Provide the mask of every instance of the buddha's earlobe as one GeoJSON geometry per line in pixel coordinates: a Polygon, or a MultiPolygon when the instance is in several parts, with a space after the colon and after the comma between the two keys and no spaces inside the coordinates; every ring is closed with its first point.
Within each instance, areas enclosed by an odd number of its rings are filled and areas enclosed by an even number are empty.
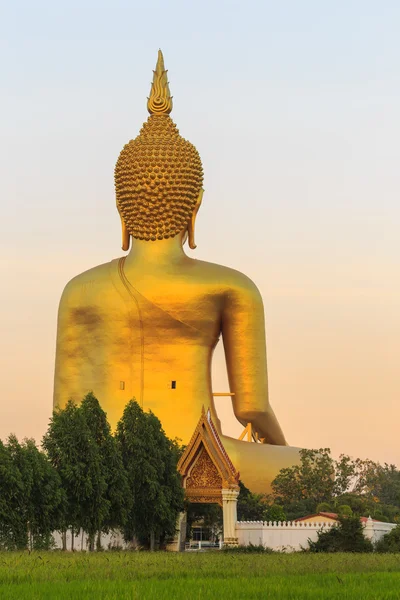
{"type": "Polygon", "coordinates": [[[130,237],[131,237],[127,228],[122,218],[121,217],[122,237],[122,250],[127,251],[129,250],[130,246],[130,237]]]}
{"type": "Polygon", "coordinates": [[[188,236],[188,242],[189,248],[193,250],[197,248],[197,246],[195,243],[195,222],[196,216],[192,215],[191,219],[188,224],[187,232],[188,236]]]}
{"type": "Polygon", "coordinates": [[[201,189],[199,194],[198,199],[187,228],[188,238],[188,244],[190,248],[194,250],[198,247],[195,243],[195,227],[196,217],[201,204],[204,191],[205,190],[201,189]]]}

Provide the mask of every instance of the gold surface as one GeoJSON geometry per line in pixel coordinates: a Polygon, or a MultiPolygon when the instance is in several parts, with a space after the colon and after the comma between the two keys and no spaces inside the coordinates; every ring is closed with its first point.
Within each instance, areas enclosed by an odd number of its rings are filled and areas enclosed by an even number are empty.
{"type": "Polygon", "coordinates": [[[96,267],[72,279],[65,288],[59,307],[54,396],[54,404],[63,407],[70,398],[78,402],[92,389],[107,413],[114,428],[127,402],[134,396],[145,410],[151,409],[160,419],[168,436],[180,438],[186,445],[196,427],[202,407],[208,408],[219,432],[220,426],[214,406],[211,382],[211,362],[214,349],[222,335],[234,413],[243,426],[251,423],[253,433],[264,440],[264,445],[220,437],[244,483],[254,491],[268,491],[271,480],[282,467],[298,462],[298,449],[287,447],[283,434],[269,402],[268,391],[263,303],[256,285],[242,273],[226,267],[189,258],[182,249],[187,237],[194,248],[195,218],[202,199],[202,173],[200,160],[194,147],[177,134],[167,112],[172,105],[161,53],[155,73],[158,87],[153,86],[149,101],[148,135],[142,133],[122,151],[116,167],[117,205],[121,216],[123,244],[126,248],[132,235],[131,251],[127,256],[96,267]],[[153,174],[164,187],[153,185],[153,174]],[[165,112],[155,113],[155,106],[163,106],[165,112]],[[164,104],[155,100],[164,97],[164,104]]]}
{"type": "Polygon", "coordinates": [[[172,110],[172,97],[170,93],[168,80],[167,77],[167,70],[165,70],[163,54],[160,49],[158,53],[158,58],[155,71],[153,71],[153,81],[147,106],[149,114],[170,114],[172,110]]]}

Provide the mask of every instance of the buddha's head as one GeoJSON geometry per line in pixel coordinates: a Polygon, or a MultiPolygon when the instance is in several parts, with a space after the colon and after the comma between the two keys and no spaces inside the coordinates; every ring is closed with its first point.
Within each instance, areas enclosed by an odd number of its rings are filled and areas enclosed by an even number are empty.
{"type": "Polygon", "coordinates": [[[169,115],[172,109],[172,99],[169,88],[162,54],[159,50],[158,60],[147,105],[150,116],[137,137],[125,145],[119,156],[115,169],[115,182],[117,206],[122,224],[123,250],[129,249],[130,236],[137,239],[153,242],[188,233],[190,247],[195,249],[194,236],[194,223],[202,198],[203,171],[200,157],[195,147],[189,142],[181,137],[178,130],[169,115]]]}

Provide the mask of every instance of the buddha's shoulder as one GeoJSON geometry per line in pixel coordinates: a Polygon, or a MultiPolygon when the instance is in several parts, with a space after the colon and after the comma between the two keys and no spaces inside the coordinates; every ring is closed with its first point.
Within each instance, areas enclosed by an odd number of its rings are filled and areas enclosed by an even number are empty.
{"type": "Polygon", "coordinates": [[[80,302],[84,296],[97,296],[102,292],[110,288],[110,270],[115,261],[112,261],[96,266],[72,278],[65,287],[62,295],[61,302],[75,303],[80,302]]]}
{"type": "Polygon", "coordinates": [[[217,285],[223,292],[233,292],[259,295],[259,291],[255,283],[247,276],[243,273],[232,268],[214,263],[207,262],[203,261],[195,260],[193,266],[196,275],[211,286],[217,285]]]}

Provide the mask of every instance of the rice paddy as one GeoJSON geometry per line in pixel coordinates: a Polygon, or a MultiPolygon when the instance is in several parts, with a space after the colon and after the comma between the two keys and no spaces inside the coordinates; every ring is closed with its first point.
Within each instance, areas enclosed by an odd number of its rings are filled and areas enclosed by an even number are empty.
{"type": "Polygon", "coordinates": [[[202,553],[124,552],[92,553],[33,552],[29,553],[0,553],[0,600],[72,599],[91,598],[112,600],[139,599],[216,599],[220,600],[241,598],[258,599],[343,599],[400,599],[400,555],[358,554],[280,554],[252,555],[215,552],[202,553]]]}

